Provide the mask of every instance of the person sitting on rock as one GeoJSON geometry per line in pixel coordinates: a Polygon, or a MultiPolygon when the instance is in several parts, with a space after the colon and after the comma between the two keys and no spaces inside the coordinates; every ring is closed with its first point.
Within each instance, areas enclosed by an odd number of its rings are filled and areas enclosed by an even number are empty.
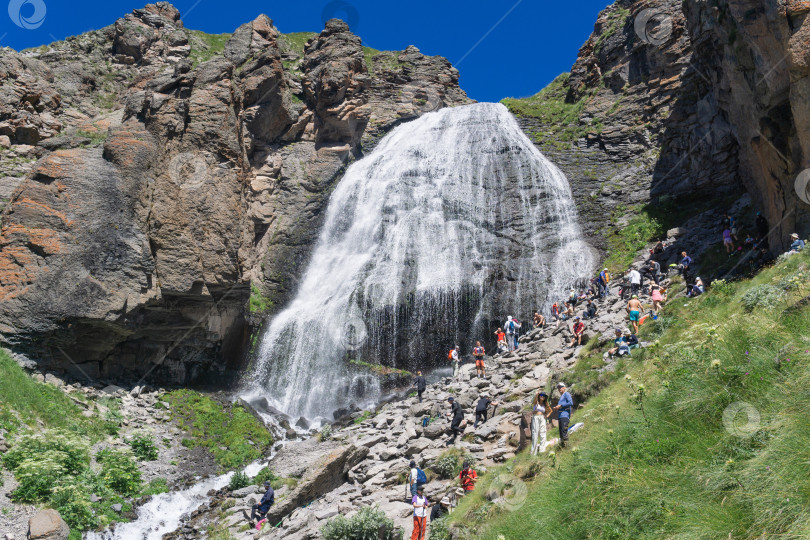
{"type": "Polygon", "coordinates": [[[463,464],[461,472],[459,473],[459,477],[461,485],[464,490],[465,494],[474,490],[477,479],[477,474],[475,470],[471,468],[470,462],[466,461],[463,464]]]}
{"type": "Polygon", "coordinates": [[[545,317],[541,314],[539,312],[535,312],[533,318],[533,327],[536,328],[544,328],[546,323],[545,317]]]}
{"type": "Polygon", "coordinates": [[[618,355],[618,356],[622,356],[630,354],[630,350],[625,340],[621,329],[616,329],[615,332],[614,347],[610,349],[607,354],[611,357],[618,355]]]}
{"type": "Polygon", "coordinates": [[[488,394],[484,393],[481,396],[476,406],[475,412],[475,416],[474,429],[476,429],[480,419],[481,424],[485,423],[487,419],[488,411],[489,407],[493,405],[497,406],[499,402],[491,400],[488,394]]]}
{"type": "Polygon", "coordinates": [[[570,347],[580,346],[582,343],[582,338],[584,333],[585,325],[578,316],[574,318],[574,323],[572,327],[573,338],[569,346],[570,347]]]}
{"type": "Polygon", "coordinates": [[[805,241],[801,240],[798,234],[794,233],[790,235],[791,241],[789,253],[797,253],[803,250],[805,246],[805,241]]]}
{"type": "Polygon", "coordinates": [[[629,349],[631,350],[640,346],[637,336],[630,332],[630,328],[625,328],[623,331],[623,337],[624,341],[629,349]]]}
{"type": "Polygon", "coordinates": [[[449,497],[445,496],[440,500],[440,503],[438,505],[434,504],[431,509],[430,518],[430,522],[437,520],[446,515],[450,513],[450,501],[449,497]]]}
{"type": "Polygon", "coordinates": [[[251,513],[248,519],[252,522],[259,518],[259,520],[256,524],[256,530],[260,529],[267,522],[266,515],[270,508],[274,503],[274,491],[269,481],[265,481],[264,484],[266,491],[260,502],[252,505],[251,513]]]}
{"type": "Polygon", "coordinates": [[[598,311],[598,307],[595,302],[589,299],[586,304],[585,309],[583,313],[582,318],[586,320],[595,318],[598,311]]]}

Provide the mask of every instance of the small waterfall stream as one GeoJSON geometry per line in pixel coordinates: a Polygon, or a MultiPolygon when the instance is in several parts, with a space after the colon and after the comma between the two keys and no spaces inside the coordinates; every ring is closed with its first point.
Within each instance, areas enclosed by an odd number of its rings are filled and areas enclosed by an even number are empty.
{"type": "Polygon", "coordinates": [[[525,319],[536,309],[546,309],[569,285],[589,275],[594,263],[591,250],[582,239],[567,178],[526,137],[504,105],[484,103],[436,111],[393,129],[368,156],[351,165],[330,198],[322,231],[294,300],[268,324],[244,396],[247,400],[264,398],[276,408],[293,417],[331,420],[335,410],[367,405],[380,398],[379,378],[347,361],[354,359],[414,370],[438,365],[455,342],[461,342],[463,353],[478,339],[490,341],[494,327],[509,313],[525,319]]]}

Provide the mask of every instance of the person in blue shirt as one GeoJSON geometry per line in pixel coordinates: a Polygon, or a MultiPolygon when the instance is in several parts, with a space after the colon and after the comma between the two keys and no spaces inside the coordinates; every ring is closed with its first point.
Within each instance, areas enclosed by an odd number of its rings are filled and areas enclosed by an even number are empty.
{"type": "Polygon", "coordinates": [[[790,246],[790,252],[799,252],[803,250],[805,246],[805,241],[801,240],[798,234],[794,233],[790,235],[792,242],[790,246]]]}
{"type": "Polygon", "coordinates": [[[688,284],[690,280],[689,281],[689,276],[690,268],[693,262],[692,258],[688,256],[686,250],[681,253],[682,258],[680,262],[680,267],[684,281],[688,284]]]}
{"type": "Polygon", "coordinates": [[[561,449],[565,447],[568,440],[568,429],[573,405],[573,401],[570,393],[567,391],[565,383],[560,382],[556,385],[561,395],[557,405],[553,409],[558,412],[558,423],[560,439],[560,443],[561,449]]]}

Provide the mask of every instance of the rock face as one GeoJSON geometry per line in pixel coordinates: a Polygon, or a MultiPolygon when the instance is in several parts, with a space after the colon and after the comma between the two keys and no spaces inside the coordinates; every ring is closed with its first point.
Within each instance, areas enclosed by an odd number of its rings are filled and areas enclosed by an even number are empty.
{"type": "Polygon", "coordinates": [[[367,62],[361,42],[340,20],[329,21],[321,35],[314,35],[303,48],[291,37],[280,34],[266,15],[239,27],[220,52],[211,37],[185,29],[174,6],[161,2],[136,10],[109,27],[39,49],[6,55],[0,60],[0,78],[8,82],[0,94],[0,137],[0,151],[18,165],[0,171],[0,189],[8,193],[0,233],[0,331],[6,344],[51,369],[66,369],[81,377],[148,377],[155,380],[189,382],[239,368],[248,344],[251,288],[261,311],[273,312],[293,289],[317,233],[325,200],[346,165],[398,122],[426,112],[422,96],[437,96],[433,108],[470,102],[458,87],[458,73],[443,59],[425,57],[412,47],[402,53],[381,53],[367,62]],[[395,104],[386,99],[392,94],[405,96],[395,104]]]}
{"type": "Polygon", "coordinates": [[[655,1],[619,0],[600,14],[590,38],[583,46],[569,76],[552,86],[563,95],[559,100],[579,108],[574,125],[566,131],[527,115],[520,120],[546,154],[565,172],[571,182],[581,219],[592,243],[604,249],[607,237],[643,207],[664,221],[675,211],[695,207],[695,214],[712,206],[722,208],[745,188],[752,194],[754,210],[762,211],[774,227],[769,240],[774,251],[781,251],[790,232],[809,233],[808,207],[796,198],[792,183],[800,171],[808,166],[806,126],[810,108],[807,98],[808,2],[791,2],[730,0],[714,3],[697,0],[659,0],[655,1]]]}
{"type": "Polygon", "coordinates": [[[69,528],[57,511],[50,509],[46,509],[40,511],[29,520],[29,525],[28,540],[67,540],[70,532],[69,528]]]}

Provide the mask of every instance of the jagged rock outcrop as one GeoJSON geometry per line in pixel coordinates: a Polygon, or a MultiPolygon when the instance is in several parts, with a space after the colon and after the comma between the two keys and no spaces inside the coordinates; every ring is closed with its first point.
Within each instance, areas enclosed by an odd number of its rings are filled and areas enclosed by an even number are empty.
{"type": "Polygon", "coordinates": [[[6,125],[9,141],[0,140],[0,152],[16,161],[0,184],[8,198],[0,232],[0,331],[6,344],[50,369],[68,369],[78,376],[118,378],[148,374],[153,379],[187,382],[240,366],[248,341],[248,299],[252,287],[264,306],[281,306],[292,289],[317,233],[325,200],[347,163],[399,121],[425,113],[420,93],[405,88],[414,84],[432,96],[434,108],[469,102],[458,86],[458,73],[443,59],[425,57],[412,47],[403,53],[380,53],[377,57],[401,56],[397,63],[368,63],[360,41],[342,21],[332,20],[300,50],[263,15],[237,29],[220,54],[204,36],[185,29],[174,6],[163,1],[132,12],[109,27],[45,47],[4,56],[0,72],[12,83],[0,97],[0,125],[6,125]],[[407,95],[394,103],[385,96],[407,95]]]}
{"type": "Polygon", "coordinates": [[[784,248],[790,232],[808,233],[808,207],[795,196],[793,183],[798,173],[808,166],[806,127],[810,113],[807,96],[808,37],[807,2],[725,0],[716,3],[694,0],[619,0],[600,14],[592,35],[582,48],[568,78],[557,84],[569,105],[579,107],[575,125],[561,134],[558,127],[527,116],[521,119],[524,127],[552,160],[566,172],[577,200],[579,215],[592,243],[604,248],[608,237],[642,206],[665,219],[674,209],[695,208],[695,214],[713,205],[722,208],[745,189],[753,195],[753,210],[763,211],[774,228],[769,241],[775,253],[784,248]]]}

